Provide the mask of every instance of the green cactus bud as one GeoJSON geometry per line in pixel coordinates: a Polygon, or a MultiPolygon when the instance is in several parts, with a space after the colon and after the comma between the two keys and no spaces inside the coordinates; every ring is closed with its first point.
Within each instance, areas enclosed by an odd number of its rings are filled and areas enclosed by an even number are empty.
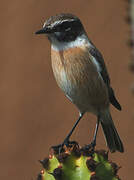
{"type": "Polygon", "coordinates": [[[74,144],[70,146],[72,147],[65,147],[63,148],[64,152],[60,153],[60,154],[54,150],[50,152],[49,158],[45,158],[45,159],[40,161],[40,162],[43,167],[37,178],[37,180],[119,180],[119,178],[117,174],[119,167],[114,163],[109,161],[108,158],[108,154],[109,153],[104,150],[94,151],[91,149],[87,149],[86,146],[82,148],[80,148],[78,144],[74,144]]]}

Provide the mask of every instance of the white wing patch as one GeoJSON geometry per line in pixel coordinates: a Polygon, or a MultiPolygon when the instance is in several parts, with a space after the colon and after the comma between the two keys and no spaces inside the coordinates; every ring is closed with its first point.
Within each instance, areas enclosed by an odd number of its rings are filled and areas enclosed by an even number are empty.
{"type": "Polygon", "coordinates": [[[92,59],[91,59],[94,64],[96,67],[98,72],[100,73],[101,72],[101,68],[98,62],[95,58],[95,57],[92,56],[92,59]]]}

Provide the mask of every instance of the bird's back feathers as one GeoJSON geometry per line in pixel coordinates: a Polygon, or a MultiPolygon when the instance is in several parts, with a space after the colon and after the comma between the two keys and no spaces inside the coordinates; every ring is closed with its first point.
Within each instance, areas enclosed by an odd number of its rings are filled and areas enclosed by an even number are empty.
{"type": "Polygon", "coordinates": [[[119,110],[121,110],[121,106],[117,100],[115,96],[114,92],[110,85],[110,80],[109,75],[106,68],[103,58],[103,57],[97,48],[92,44],[92,46],[90,50],[91,55],[95,58],[96,58],[96,62],[97,60],[99,64],[101,68],[100,67],[101,71],[100,72],[103,79],[106,85],[107,85],[109,97],[109,100],[112,105],[119,110]]]}

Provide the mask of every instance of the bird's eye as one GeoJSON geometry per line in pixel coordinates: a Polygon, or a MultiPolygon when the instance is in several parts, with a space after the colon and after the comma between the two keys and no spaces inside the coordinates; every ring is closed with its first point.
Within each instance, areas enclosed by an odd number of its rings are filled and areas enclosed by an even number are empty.
{"type": "Polygon", "coordinates": [[[61,27],[60,26],[56,26],[55,29],[58,33],[59,32],[61,31],[61,27]]]}
{"type": "Polygon", "coordinates": [[[69,27],[65,29],[66,32],[71,30],[71,27],[69,27]]]}
{"type": "Polygon", "coordinates": [[[70,24],[69,22],[63,22],[62,25],[62,29],[65,31],[69,31],[71,29],[70,24]]]}
{"type": "Polygon", "coordinates": [[[58,24],[55,28],[55,30],[58,32],[69,32],[72,28],[71,24],[68,22],[64,22],[60,24],[58,24]]]}

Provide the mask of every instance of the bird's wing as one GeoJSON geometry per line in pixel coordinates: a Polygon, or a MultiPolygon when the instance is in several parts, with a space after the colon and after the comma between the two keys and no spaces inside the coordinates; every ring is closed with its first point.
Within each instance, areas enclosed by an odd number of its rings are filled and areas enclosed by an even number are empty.
{"type": "Polygon", "coordinates": [[[95,58],[100,67],[100,72],[103,79],[106,85],[107,85],[109,97],[110,103],[114,106],[119,110],[121,110],[121,106],[117,100],[114,94],[114,92],[110,85],[110,79],[105,65],[103,57],[97,48],[93,45],[90,49],[89,51],[91,55],[95,58]]]}

